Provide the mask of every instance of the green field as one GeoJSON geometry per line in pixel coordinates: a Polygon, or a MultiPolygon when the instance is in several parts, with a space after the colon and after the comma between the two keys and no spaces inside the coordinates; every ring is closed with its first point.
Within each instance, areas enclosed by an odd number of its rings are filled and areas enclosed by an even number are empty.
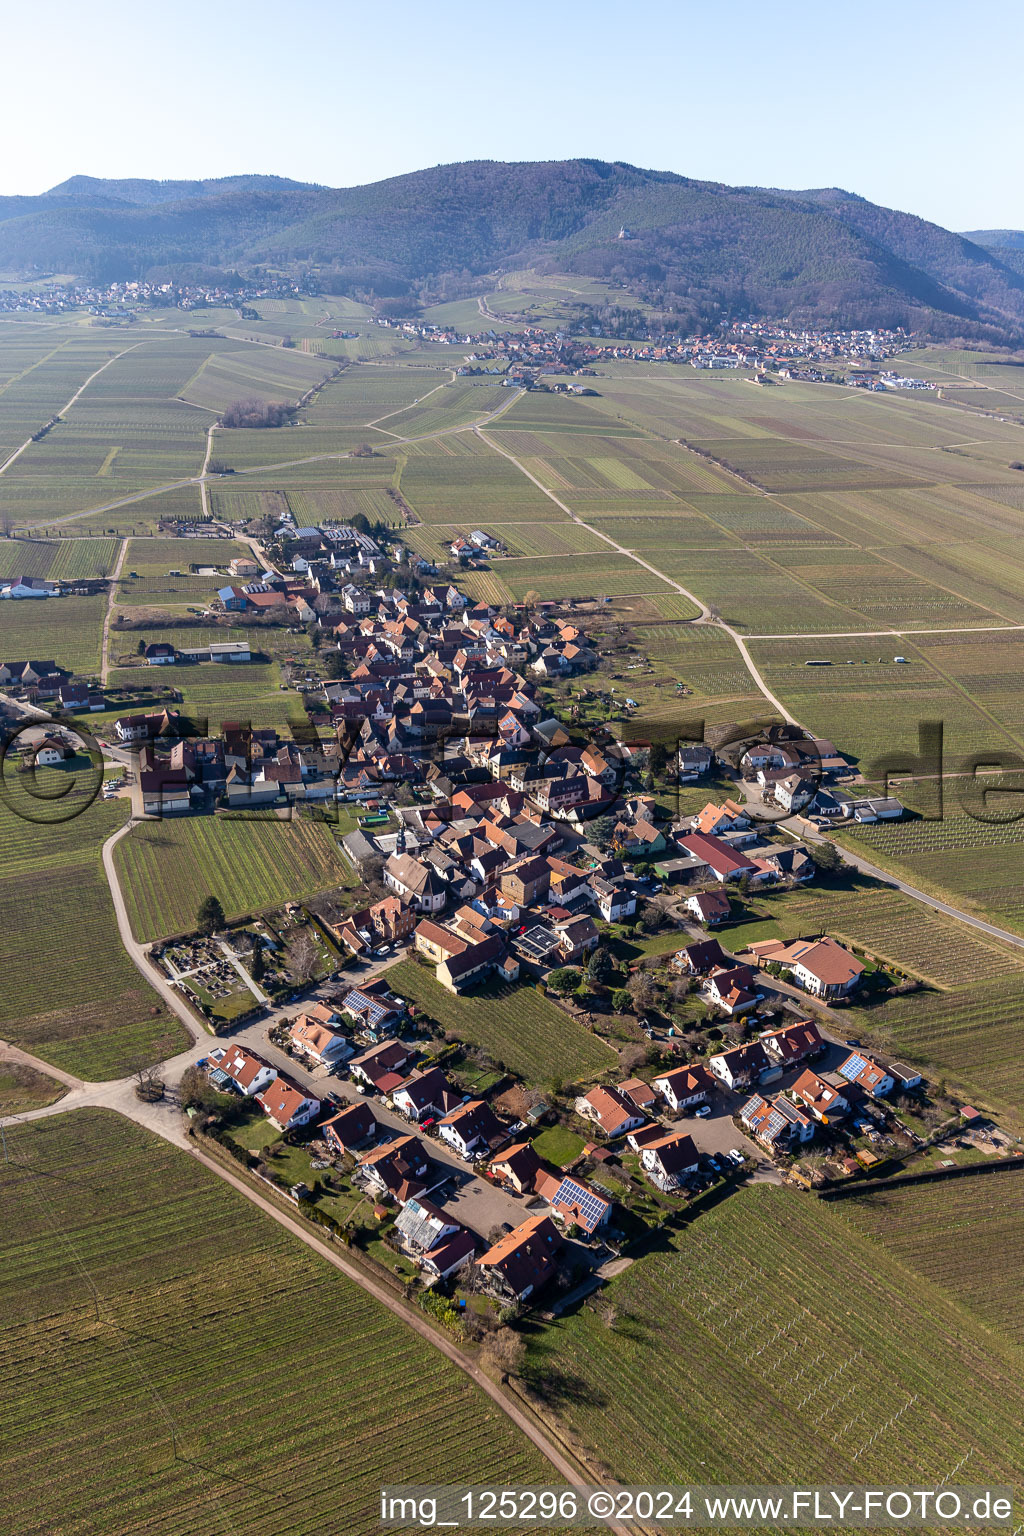
{"type": "Polygon", "coordinates": [[[496,984],[482,985],[459,999],[439,984],[428,969],[410,958],[391,969],[387,976],[394,991],[414,1001],[444,1028],[453,1030],[462,1038],[484,1048],[493,1059],[533,1086],[548,1087],[556,1079],[564,1083],[590,1080],[616,1066],[616,1053],[528,983],[506,988],[496,984]]]}
{"type": "Polygon", "coordinates": [[[120,944],[109,889],[100,864],[99,844],[123,822],[124,804],[100,801],[72,820],[56,825],[34,825],[0,806],[0,825],[5,853],[4,874],[0,884],[0,967],[6,983],[0,993],[0,1036],[59,1067],[91,1080],[123,1076],[140,1061],[155,1061],[184,1049],[189,1040],[178,1021],[169,1015],[128,958],[120,944]]]}
{"type": "Polygon", "coordinates": [[[1021,1467],[1024,1376],[1018,1347],[987,1330],[928,1280],[919,1278],[825,1204],[767,1184],[739,1191],[604,1287],[599,1306],[586,1306],[535,1334],[531,1352],[535,1387],[624,1483],[693,1481],[696,1466],[703,1483],[839,1482],[940,1480],[968,1456],[971,1477],[1014,1483],[1021,1467]],[[643,1434],[622,1433],[624,1404],[643,1434]]]}
{"type": "Polygon", "coordinates": [[[1014,1172],[939,1181],[933,1184],[877,1191],[836,1204],[835,1211],[861,1231],[879,1241],[889,1254],[917,1273],[943,1287],[987,1325],[1004,1331],[1019,1345],[1024,1342],[1024,1323],[1019,1304],[1019,1278],[1024,1256],[1024,1178],[1014,1172]]]}
{"type": "Polygon", "coordinates": [[[300,899],[328,888],[350,885],[353,880],[338,853],[329,827],[311,821],[205,816],[200,818],[139,823],[116,847],[117,865],[133,929],[139,938],[147,940],[193,929],[198,903],[208,895],[217,896],[229,918],[300,899]]]}
{"type": "Polygon", "coordinates": [[[436,1480],[441,1457],[446,1480],[542,1482],[547,1464],[465,1375],[376,1301],[186,1156],[110,1113],[81,1111],[7,1132],[12,1162],[0,1169],[3,1208],[0,1345],[7,1383],[0,1412],[0,1458],[8,1528],[29,1536],[193,1535],[199,1530],[301,1536],[323,1529],[367,1536],[378,1528],[380,1487],[394,1480],[436,1480]]]}

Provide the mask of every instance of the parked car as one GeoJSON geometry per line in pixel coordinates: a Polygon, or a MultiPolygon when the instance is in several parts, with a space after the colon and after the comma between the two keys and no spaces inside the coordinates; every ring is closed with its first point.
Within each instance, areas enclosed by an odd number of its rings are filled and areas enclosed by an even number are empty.
{"type": "Polygon", "coordinates": [[[710,1106],[703,1104],[697,1107],[694,1111],[695,1117],[702,1118],[710,1116],[712,1112],[710,1106]]]}

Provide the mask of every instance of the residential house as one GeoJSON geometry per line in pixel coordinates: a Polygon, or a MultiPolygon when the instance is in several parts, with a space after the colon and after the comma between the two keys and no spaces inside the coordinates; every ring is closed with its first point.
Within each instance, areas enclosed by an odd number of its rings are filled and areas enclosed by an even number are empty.
{"type": "Polygon", "coordinates": [[[378,1124],[368,1103],[362,1102],[348,1106],[320,1124],[319,1131],[332,1153],[338,1155],[352,1154],[372,1139],[377,1134],[378,1124]]]}
{"type": "Polygon", "coordinates": [[[678,1188],[683,1181],[696,1173],[699,1165],[697,1150],[690,1136],[681,1132],[673,1132],[644,1143],[639,1154],[641,1167],[653,1184],[665,1193],[678,1188]]]}
{"type": "Polygon", "coordinates": [[[504,870],[499,879],[499,888],[521,907],[526,907],[542,901],[547,897],[550,885],[551,871],[547,860],[540,856],[533,856],[520,861],[504,870]]]}
{"type": "Polygon", "coordinates": [[[711,938],[686,946],[674,954],[670,963],[672,967],[689,975],[703,976],[716,969],[724,969],[735,963],[734,958],[725,951],[717,938],[711,938]]]}
{"type": "Polygon", "coordinates": [[[717,836],[727,833],[745,830],[750,827],[750,817],[745,808],[732,799],[728,799],[724,804],[720,805],[710,802],[691,819],[690,825],[695,832],[717,836]]]}
{"type": "Polygon", "coordinates": [[[331,1067],[353,1055],[353,1047],[345,1034],[303,1013],[297,1018],[291,1029],[290,1037],[292,1045],[316,1065],[331,1067]]]}
{"type": "Polygon", "coordinates": [[[886,1096],[895,1087],[895,1080],[890,1072],[871,1057],[860,1051],[854,1051],[841,1062],[836,1070],[838,1075],[872,1099],[886,1096]]]}
{"type": "Polygon", "coordinates": [[[806,1069],[789,1088],[789,1096],[805,1109],[817,1121],[826,1125],[844,1116],[849,1109],[849,1102],[837,1088],[830,1085],[810,1069],[806,1069]]]}
{"type": "Polygon", "coordinates": [[[784,1067],[790,1067],[825,1049],[825,1042],[816,1024],[810,1020],[800,1020],[759,1035],[759,1042],[773,1061],[784,1067]]]}
{"type": "Polygon", "coordinates": [[[685,851],[701,859],[716,879],[722,882],[746,878],[752,883],[762,883],[775,877],[775,873],[761,863],[735,850],[728,844],[716,836],[702,833],[692,833],[680,838],[680,845],[685,851]]]}
{"type": "Polygon", "coordinates": [[[686,908],[706,927],[713,926],[729,918],[730,912],[730,901],[725,889],[697,892],[689,895],[685,902],[686,908]]]}
{"type": "Polygon", "coordinates": [[[653,1114],[657,1105],[658,1095],[654,1088],[637,1078],[630,1078],[617,1085],[618,1091],[623,1094],[645,1114],[653,1114]]]}
{"type": "Polygon", "coordinates": [[[550,1175],[540,1176],[536,1182],[537,1191],[549,1206],[557,1219],[567,1226],[575,1227],[587,1237],[592,1236],[607,1221],[611,1211],[611,1202],[582,1181],[567,1174],[560,1179],[550,1175]]]}
{"type": "Polygon", "coordinates": [[[678,1066],[653,1078],[653,1086],[675,1112],[706,1102],[714,1086],[714,1079],[708,1069],[702,1065],[678,1066]]]}
{"type": "Polygon", "coordinates": [[[362,1083],[382,1093],[388,1093],[403,1081],[403,1076],[415,1056],[415,1051],[401,1042],[391,1040],[377,1043],[350,1062],[349,1071],[353,1080],[362,1083]]]}
{"type": "Polygon", "coordinates": [[[826,936],[821,938],[786,942],[776,940],[759,942],[748,946],[761,963],[774,962],[791,972],[795,982],[814,996],[826,999],[834,999],[848,995],[858,983],[866,966],[835,940],[826,936]]]}
{"type": "Polygon", "coordinates": [[[712,759],[712,753],[707,747],[701,744],[681,745],[678,750],[678,773],[680,782],[695,782],[710,770],[712,759]]]}
{"type": "Polygon", "coordinates": [[[476,1248],[476,1236],[432,1202],[422,1197],[407,1199],[394,1225],[405,1251],[435,1278],[443,1279],[456,1272],[472,1258],[476,1248]]]}
{"type": "Polygon", "coordinates": [[[522,1302],[538,1292],[554,1272],[563,1241],[556,1227],[547,1215],[535,1215],[527,1219],[493,1245],[475,1261],[485,1288],[502,1300],[509,1302],[522,1302]]]}
{"type": "Polygon", "coordinates": [[[773,1066],[770,1059],[759,1041],[752,1041],[713,1055],[709,1059],[709,1068],[716,1078],[734,1091],[748,1088],[773,1066]]]}
{"type": "Polygon", "coordinates": [[[391,1095],[395,1108],[409,1119],[417,1122],[440,1118],[462,1103],[464,1097],[450,1083],[441,1068],[435,1067],[413,1072],[391,1095]]]}
{"type": "Polygon", "coordinates": [[[734,964],[727,967],[719,968],[711,972],[703,985],[706,998],[729,1016],[734,1017],[754,1007],[762,995],[754,985],[755,972],[750,966],[743,964],[734,964]]]}
{"type": "Polygon", "coordinates": [[[596,1087],[574,1101],[576,1113],[596,1124],[605,1137],[614,1138],[638,1127],[645,1121],[645,1115],[628,1095],[618,1088],[596,1087]]]}
{"type": "Polygon", "coordinates": [[[412,1198],[417,1198],[426,1192],[429,1163],[427,1152],[417,1137],[408,1134],[376,1147],[363,1154],[358,1163],[358,1170],[371,1190],[377,1195],[395,1199],[401,1204],[412,1198]]]}
{"type": "Polygon", "coordinates": [[[542,1167],[541,1161],[530,1142],[518,1142],[508,1148],[490,1163],[491,1170],[506,1182],[519,1193],[532,1192],[536,1178],[542,1167]]]}
{"type": "Polygon", "coordinates": [[[754,1138],[774,1152],[786,1152],[794,1145],[810,1140],[814,1135],[815,1119],[784,1097],[771,1098],[755,1093],[743,1106],[740,1112],[741,1122],[754,1138]]]}
{"type": "Polygon", "coordinates": [[[277,1076],[277,1070],[255,1054],[236,1045],[214,1047],[209,1054],[208,1061],[212,1065],[207,1069],[214,1086],[230,1086],[247,1098],[253,1098],[271,1085],[277,1076]]]}
{"type": "Polygon", "coordinates": [[[438,1135],[463,1158],[482,1156],[506,1137],[506,1129],[485,1101],[477,1099],[466,1102],[443,1116],[438,1123],[438,1135]]]}
{"type": "Polygon", "coordinates": [[[358,1023],[369,1038],[376,1041],[394,1033],[400,1023],[405,1011],[405,1002],[390,992],[383,978],[379,978],[349,990],[343,999],[342,1008],[358,1023]]]}
{"type": "Polygon", "coordinates": [[[281,1132],[306,1124],[320,1113],[320,1100],[278,1075],[273,1082],[256,1097],[269,1121],[281,1132]]]}

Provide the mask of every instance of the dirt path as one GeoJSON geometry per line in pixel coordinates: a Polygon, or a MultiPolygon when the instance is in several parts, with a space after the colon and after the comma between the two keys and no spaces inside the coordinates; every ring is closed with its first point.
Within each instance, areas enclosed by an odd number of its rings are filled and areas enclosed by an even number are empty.
{"type": "MultiPolygon", "coordinates": [[[[139,341],[125,348],[110,358],[90,375],[79,387],[65,405],[55,412],[55,416],[60,417],[74,405],[88,386],[109,367],[125,355],[139,346],[144,345],[145,341],[139,341]]],[[[0,475],[4,474],[31,445],[33,440],[31,436],[6,459],[0,467],[0,475]]]]}
{"type": "Polygon", "coordinates": [[[103,685],[107,684],[109,672],[109,644],[111,620],[118,593],[118,583],[120,579],[128,548],[128,537],[122,539],[115,565],[111,573],[107,604],[102,631],[100,680],[103,685]]]}
{"type": "Polygon", "coordinates": [[[524,466],[516,456],[498,444],[478,425],[472,430],[490,447],[509,461],[578,526],[585,528],[604,542],[613,550],[654,575],[672,589],[685,597],[699,609],[699,618],[696,622],[711,624],[730,636],[740,653],[748,672],[759,691],[788,724],[800,725],[784,705],[769,689],[753,660],[742,637],[721,619],[713,620],[709,606],[694,593],[663,573],[654,565],[619,543],[600,528],[586,522],[524,466]]]}

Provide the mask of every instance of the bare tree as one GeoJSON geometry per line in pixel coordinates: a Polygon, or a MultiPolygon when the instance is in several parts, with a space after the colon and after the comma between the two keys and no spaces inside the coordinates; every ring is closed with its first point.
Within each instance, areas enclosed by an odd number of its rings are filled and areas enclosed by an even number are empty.
{"type": "Polygon", "coordinates": [[[301,929],[288,946],[288,965],[297,983],[301,986],[308,985],[313,979],[317,970],[318,958],[317,948],[313,938],[307,929],[301,929]]]}
{"type": "Polygon", "coordinates": [[[485,1338],[481,1347],[481,1354],[486,1364],[501,1373],[503,1378],[520,1375],[525,1364],[527,1351],[526,1344],[522,1336],[509,1327],[502,1327],[485,1338]]]}

